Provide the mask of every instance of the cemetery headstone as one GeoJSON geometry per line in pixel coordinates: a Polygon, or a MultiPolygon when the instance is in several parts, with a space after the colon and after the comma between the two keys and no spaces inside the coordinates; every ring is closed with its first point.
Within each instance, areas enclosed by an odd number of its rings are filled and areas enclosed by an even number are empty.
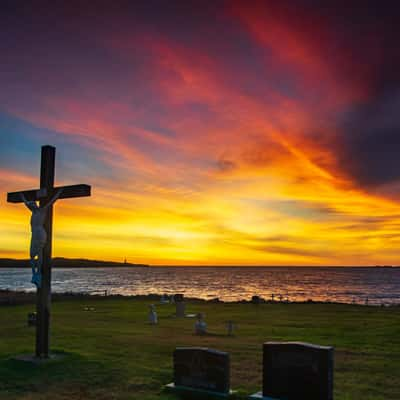
{"type": "Polygon", "coordinates": [[[149,322],[150,324],[155,325],[158,323],[158,318],[157,313],[153,304],[152,303],[149,307],[149,316],[148,314],[149,322]]]}
{"type": "Polygon", "coordinates": [[[333,400],[333,361],[334,351],[333,347],[329,347],[299,342],[268,342],[263,344],[263,388],[262,393],[260,392],[250,397],[252,399],[264,399],[297,400],[301,399],[312,400],[333,400]]]}
{"type": "Polygon", "coordinates": [[[163,294],[160,299],[160,304],[168,304],[169,302],[168,295],[163,294]]]}
{"type": "Polygon", "coordinates": [[[195,333],[198,335],[203,335],[207,334],[207,325],[205,321],[204,320],[204,316],[202,313],[198,313],[196,317],[197,317],[197,319],[195,325],[195,333]]]}
{"type": "Polygon", "coordinates": [[[174,296],[174,300],[176,308],[176,316],[180,318],[181,318],[185,317],[186,303],[185,305],[184,299],[184,295],[182,294],[175,294],[174,296]]]}
{"type": "Polygon", "coordinates": [[[228,353],[206,348],[196,347],[179,347],[175,349],[173,357],[174,369],[174,382],[168,385],[167,388],[180,392],[204,395],[204,398],[223,397],[227,397],[232,393],[230,389],[230,357],[228,353]]]}
{"type": "Polygon", "coordinates": [[[234,331],[235,327],[234,321],[230,320],[226,322],[228,323],[226,325],[227,329],[227,332],[228,336],[232,336],[234,335],[234,331]]]}
{"type": "Polygon", "coordinates": [[[36,312],[30,312],[32,313],[28,313],[28,326],[36,326],[36,316],[37,316],[36,312]]]}

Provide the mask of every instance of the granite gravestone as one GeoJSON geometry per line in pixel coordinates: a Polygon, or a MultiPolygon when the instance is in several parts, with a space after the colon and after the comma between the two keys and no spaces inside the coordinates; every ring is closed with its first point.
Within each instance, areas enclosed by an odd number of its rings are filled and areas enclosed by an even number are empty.
{"type": "Polygon", "coordinates": [[[174,367],[174,382],[166,387],[174,390],[195,393],[204,393],[206,397],[227,397],[231,393],[230,388],[230,358],[228,353],[206,348],[196,347],[179,347],[175,349],[173,357],[174,367]]]}
{"type": "Polygon", "coordinates": [[[195,334],[199,335],[203,335],[207,334],[207,325],[205,321],[204,320],[204,314],[202,313],[198,313],[196,317],[197,317],[197,320],[195,324],[195,334]]]}
{"type": "Polygon", "coordinates": [[[227,330],[227,332],[228,336],[232,336],[234,335],[235,325],[234,321],[230,320],[228,320],[226,324],[227,330]]]}
{"type": "Polygon", "coordinates": [[[148,317],[149,319],[149,323],[152,325],[156,325],[158,323],[158,319],[157,312],[156,312],[154,304],[151,304],[149,307],[149,313],[148,317]]]}
{"type": "Polygon", "coordinates": [[[333,357],[334,351],[333,347],[328,347],[298,342],[268,342],[263,344],[263,392],[250,397],[254,399],[259,398],[286,400],[297,400],[301,399],[312,400],[333,400],[333,357]]]}
{"type": "Polygon", "coordinates": [[[36,312],[30,312],[32,313],[28,313],[28,318],[27,323],[28,321],[28,326],[36,326],[36,322],[37,314],[36,312]]]}
{"type": "Polygon", "coordinates": [[[175,294],[174,296],[174,300],[176,308],[176,317],[182,318],[185,317],[185,312],[186,306],[184,300],[184,295],[182,294],[175,294]]]}

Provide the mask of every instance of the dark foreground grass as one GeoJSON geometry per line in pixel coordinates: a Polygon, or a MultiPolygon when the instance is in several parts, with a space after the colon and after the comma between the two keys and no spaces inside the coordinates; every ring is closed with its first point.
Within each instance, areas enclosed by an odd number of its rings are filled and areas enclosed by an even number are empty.
{"type": "Polygon", "coordinates": [[[200,337],[193,334],[194,319],[172,319],[173,305],[158,306],[159,326],[151,326],[146,323],[149,299],[105,298],[58,302],[53,304],[52,325],[52,349],[64,353],[64,357],[39,366],[11,358],[17,354],[32,353],[34,344],[34,329],[26,326],[27,312],[32,311],[33,306],[0,306],[0,400],[119,399],[176,399],[173,395],[162,392],[162,386],[172,380],[172,352],[176,346],[204,346],[230,352],[232,388],[239,389],[239,399],[261,389],[262,357],[262,343],[269,340],[303,341],[336,346],[334,383],[336,400],[400,400],[400,308],[381,308],[346,305],[322,304],[217,304],[193,301],[188,303],[187,312],[205,312],[209,329],[214,335],[200,337]],[[235,337],[226,337],[225,320],[236,320],[238,327],[235,337]],[[84,311],[85,306],[95,307],[95,311],[84,311]]]}

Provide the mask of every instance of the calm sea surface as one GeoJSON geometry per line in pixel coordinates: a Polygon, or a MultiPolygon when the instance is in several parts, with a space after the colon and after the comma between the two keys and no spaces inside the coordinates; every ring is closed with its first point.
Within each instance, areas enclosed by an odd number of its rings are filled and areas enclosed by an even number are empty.
{"type": "MultiPolygon", "coordinates": [[[[209,299],[217,297],[224,301],[249,300],[254,294],[270,300],[273,294],[276,301],[280,296],[291,301],[304,301],[310,299],[317,301],[329,301],[365,304],[367,297],[369,304],[400,304],[400,268],[276,268],[269,267],[261,268],[239,267],[234,268],[202,267],[151,267],[149,268],[105,268],[57,269],[53,270],[52,287],[53,292],[78,292],[103,293],[106,289],[109,294],[135,295],[184,293],[186,297],[209,299]]],[[[0,289],[25,290],[36,290],[30,282],[30,270],[14,268],[0,269],[0,289]]]]}

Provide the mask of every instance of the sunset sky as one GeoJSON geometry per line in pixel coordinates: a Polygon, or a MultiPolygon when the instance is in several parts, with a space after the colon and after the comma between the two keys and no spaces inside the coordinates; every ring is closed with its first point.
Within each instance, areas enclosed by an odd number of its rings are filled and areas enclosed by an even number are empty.
{"type": "Polygon", "coordinates": [[[87,3],[83,7],[74,2],[39,2],[34,5],[5,1],[0,15],[0,257],[29,258],[29,212],[23,205],[6,203],[6,192],[39,187],[40,146],[46,144],[57,146],[56,177],[57,185],[84,183],[92,185],[91,198],[60,200],[55,207],[53,255],[145,263],[181,265],[355,265],[400,264],[400,12],[391,1],[237,1],[148,1],[87,3]]]}

